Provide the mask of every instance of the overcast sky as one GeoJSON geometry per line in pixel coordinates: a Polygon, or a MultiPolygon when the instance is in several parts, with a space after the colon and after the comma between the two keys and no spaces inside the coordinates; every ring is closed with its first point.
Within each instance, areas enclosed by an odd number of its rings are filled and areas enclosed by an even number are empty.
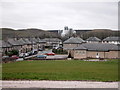
{"type": "Polygon", "coordinates": [[[67,26],[74,29],[110,29],[117,30],[118,28],[118,3],[116,2],[36,2],[35,1],[33,2],[1,2],[2,12],[2,25],[0,25],[0,27],[7,27],[16,29],[31,28],[37,28],[45,30],[54,30],[63,29],[64,26],[67,26]]]}

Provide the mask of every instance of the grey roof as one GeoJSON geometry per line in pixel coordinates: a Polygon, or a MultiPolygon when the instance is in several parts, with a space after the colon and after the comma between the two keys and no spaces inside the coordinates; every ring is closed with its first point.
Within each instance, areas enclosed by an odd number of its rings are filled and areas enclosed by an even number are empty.
{"type": "Polygon", "coordinates": [[[81,42],[86,42],[84,40],[79,37],[76,37],[76,41],[77,40],[81,42]]]}
{"type": "Polygon", "coordinates": [[[28,44],[32,44],[32,42],[30,42],[28,38],[23,38],[24,41],[28,44]]]}
{"type": "Polygon", "coordinates": [[[15,41],[12,37],[11,39],[8,39],[7,42],[12,45],[14,46],[19,45],[23,45],[21,43],[16,40],[15,41]]]}
{"type": "Polygon", "coordinates": [[[78,37],[72,37],[67,40],[62,43],[66,44],[79,44],[85,42],[84,40],[78,37]]]}
{"type": "Polygon", "coordinates": [[[103,51],[116,50],[120,50],[119,46],[114,44],[100,43],[87,43],[83,44],[73,49],[78,50],[76,49],[80,50],[83,49],[81,50],[86,49],[92,51],[103,51]]]}
{"type": "Polygon", "coordinates": [[[46,41],[42,39],[38,38],[36,38],[37,42],[42,43],[46,43],[46,41]]]}
{"type": "Polygon", "coordinates": [[[34,42],[38,43],[37,42],[39,41],[35,38],[32,38],[34,42]]]}
{"type": "Polygon", "coordinates": [[[90,37],[85,41],[101,41],[99,38],[95,37],[90,37]]]}
{"type": "Polygon", "coordinates": [[[82,45],[79,46],[74,48],[74,49],[79,50],[87,50],[87,48],[86,48],[82,45]]]}
{"type": "Polygon", "coordinates": [[[17,41],[22,45],[28,44],[21,38],[18,40],[17,41]]]}
{"type": "Polygon", "coordinates": [[[5,48],[12,47],[8,42],[1,40],[0,41],[0,47],[5,48]]]}
{"type": "Polygon", "coordinates": [[[47,42],[61,42],[62,40],[58,38],[44,38],[43,40],[47,42]]]}
{"type": "Polygon", "coordinates": [[[33,38],[29,38],[29,40],[32,44],[36,44],[38,42],[33,38]]]}
{"type": "Polygon", "coordinates": [[[67,48],[63,47],[63,49],[68,50],[72,50],[76,47],[65,47],[67,48]]]}
{"type": "Polygon", "coordinates": [[[120,41],[120,37],[108,37],[104,39],[102,40],[104,41],[120,41]]]}

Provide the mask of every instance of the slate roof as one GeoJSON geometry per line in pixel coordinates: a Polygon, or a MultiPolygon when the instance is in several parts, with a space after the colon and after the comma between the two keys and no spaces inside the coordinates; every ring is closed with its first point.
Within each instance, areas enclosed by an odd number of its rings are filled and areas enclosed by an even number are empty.
{"type": "Polygon", "coordinates": [[[89,37],[89,38],[85,40],[87,41],[99,41],[97,42],[101,41],[99,38],[95,37],[89,37]]]}
{"type": "Polygon", "coordinates": [[[37,42],[42,43],[46,43],[46,41],[42,39],[38,38],[36,38],[37,42]]]}
{"type": "Polygon", "coordinates": [[[0,41],[0,47],[5,48],[13,47],[7,42],[2,40],[1,40],[0,41]]]}
{"type": "Polygon", "coordinates": [[[120,41],[120,37],[108,37],[104,39],[102,40],[104,41],[120,41]]]}
{"type": "Polygon", "coordinates": [[[87,50],[87,48],[86,48],[82,45],[79,46],[73,49],[78,50],[87,50]]]}
{"type": "Polygon", "coordinates": [[[14,46],[21,45],[22,45],[19,41],[12,39],[8,39],[7,42],[12,45],[14,46]]]}
{"type": "Polygon", "coordinates": [[[32,42],[30,42],[28,38],[23,38],[24,41],[28,44],[32,44],[32,42]]]}
{"type": "Polygon", "coordinates": [[[32,44],[36,44],[37,41],[33,38],[29,38],[29,40],[32,44]]]}
{"type": "Polygon", "coordinates": [[[84,50],[82,49],[86,50],[90,51],[88,50],[93,51],[103,51],[116,50],[120,50],[119,46],[117,45],[112,44],[100,43],[87,43],[83,44],[73,49],[78,50],[84,50]]]}
{"type": "Polygon", "coordinates": [[[79,44],[85,42],[84,40],[78,37],[72,37],[67,40],[62,43],[66,44],[79,44]]]}
{"type": "Polygon", "coordinates": [[[22,45],[26,45],[27,44],[22,38],[18,40],[17,41],[22,45]]]}
{"type": "Polygon", "coordinates": [[[60,42],[63,41],[58,38],[44,38],[43,40],[47,42],[60,42]]]}

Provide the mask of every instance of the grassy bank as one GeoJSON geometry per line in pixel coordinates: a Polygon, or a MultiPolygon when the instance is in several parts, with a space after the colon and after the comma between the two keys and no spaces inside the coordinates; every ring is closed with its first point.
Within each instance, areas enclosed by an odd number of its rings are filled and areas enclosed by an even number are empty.
{"type": "Polygon", "coordinates": [[[3,69],[2,67],[3,74],[2,79],[5,80],[16,80],[20,79],[31,80],[86,80],[103,81],[118,81],[118,62],[116,61],[98,62],[94,62],[75,60],[69,60],[71,61],[63,60],[57,60],[55,61],[24,61],[11,63],[3,64],[3,69]]]}

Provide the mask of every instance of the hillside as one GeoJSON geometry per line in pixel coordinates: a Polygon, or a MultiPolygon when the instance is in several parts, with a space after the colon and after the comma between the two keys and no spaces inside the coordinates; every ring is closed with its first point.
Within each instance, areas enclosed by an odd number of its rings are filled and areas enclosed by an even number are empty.
{"type": "MultiPolygon", "coordinates": [[[[46,30],[32,28],[28,29],[22,29],[16,30],[8,28],[1,28],[0,30],[2,33],[2,37],[3,39],[17,37],[36,37],[45,38],[54,37],[61,38],[59,34],[58,35],[58,30],[50,30],[44,31],[46,30]]],[[[101,39],[103,39],[109,36],[120,36],[120,31],[114,31],[107,29],[95,29],[93,30],[74,30],[76,31],[76,35],[79,36],[85,40],[86,39],[90,37],[96,36],[97,37],[101,39]]],[[[64,39],[63,37],[62,39],[64,39]]]]}
{"type": "Polygon", "coordinates": [[[120,31],[114,31],[107,29],[94,29],[94,30],[86,32],[80,36],[84,39],[86,39],[90,37],[94,37],[93,36],[97,37],[101,39],[103,39],[110,36],[119,36],[120,35],[120,31]]]}
{"type": "Polygon", "coordinates": [[[4,28],[0,29],[1,31],[2,29],[2,37],[3,39],[17,37],[38,37],[42,38],[51,37],[58,37],[58,35],[57,35],[52,32],[44,31],[45,30],[30,28],[32,29],[24,29],[16,30],[7,28],[4,28]]]}

